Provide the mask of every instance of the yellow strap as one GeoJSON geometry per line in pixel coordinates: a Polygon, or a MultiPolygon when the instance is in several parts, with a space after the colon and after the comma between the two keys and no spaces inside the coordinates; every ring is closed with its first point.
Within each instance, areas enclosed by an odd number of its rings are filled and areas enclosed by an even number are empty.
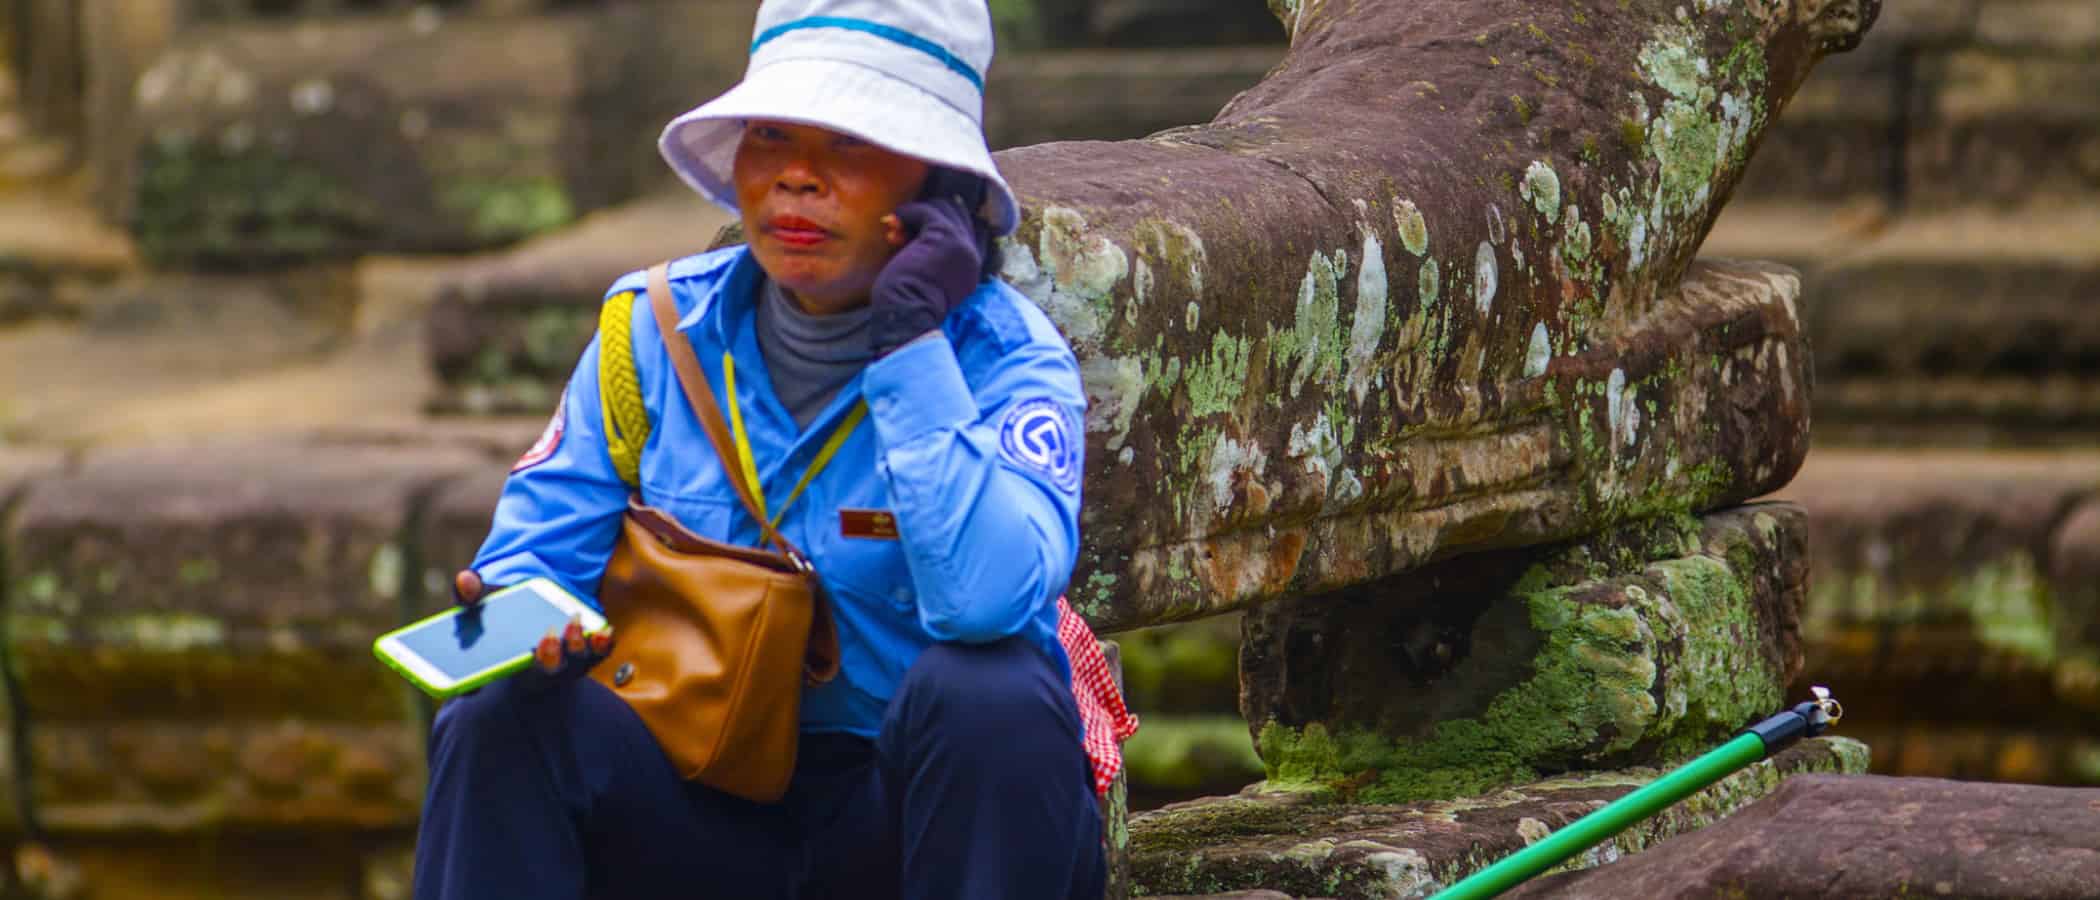
{"type": "Polygon", "coordinates": [[[771,516],[767,513],[766,497],[756,470],[755,461],[741,416],[736,383],[733,355],[725,350],[723,364],[731,423],[740,464],[747,484],[751,487],[761,514],[771,520],[771,516]]]}
{"type": "Polygon", "coordinates": [[[773,520],[774,528],[778,528],[780,518],[799,496],[816,475],[832,458],[865,416],[867,409],[865,400],[857,403],[827,440],[810,466],[784,503],[779,514],[773,520]]]}
{"type": "Polygon", "coordinates": [[[866,415],[865,401],[857,403],[820,449],[818,454],[777,513],[768,513],[765,496],[756,472],[755,461],[742,420],[736,392],[733,355],[725,351],[723,365],[731,424],[740,464],[752,488],[761,514],[766,515],[776,530],[787,511],[819,472],[828,464],[866,415]]]}
{"type": "Polygon", "coordinates": [[[599,326],[599,357],[598,376],[601,409],[608,451],[618,476],[630,487],[638,487],[640,459],[651,429],[638,381],[631,336],[632,311],[635,295],[632,291],[619,293],[602,305],[599,326]]]}

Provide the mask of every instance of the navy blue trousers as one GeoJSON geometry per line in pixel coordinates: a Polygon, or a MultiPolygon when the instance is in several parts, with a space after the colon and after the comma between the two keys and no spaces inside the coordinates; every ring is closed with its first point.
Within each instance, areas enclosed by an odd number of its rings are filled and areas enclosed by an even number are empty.
{"type": "Polygon", "coordinates": [[[1020,638],[987,645],[937,645],[921,655],[900,686],[875,741],[842,734],[803,734],[789,793],[777,804],[756,804],[679,778],[645,726],[617,696],[591,679],[577,679],[543,691],[523,691],[516,680],[499,682],[441,708],[430,746],[430,782],[416,851],[415,896],[421,900],[548,900],[682,898],[817,900],[824,898],[1099,900],[1106,876],[1097,809],[1074,700],[1052,661],[1020,638]]]}

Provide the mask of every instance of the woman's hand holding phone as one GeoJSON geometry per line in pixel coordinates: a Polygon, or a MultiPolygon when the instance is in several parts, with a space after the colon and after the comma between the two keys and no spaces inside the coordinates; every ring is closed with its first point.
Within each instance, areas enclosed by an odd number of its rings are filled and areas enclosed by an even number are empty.
{"type": "Polygon", "coordinates": [[[870,338],[873,352],[879,357],[938,327],[947,314],[971,294],[984,276],[984,258],[991,239],[990,226],[977,216],[966,198],[973,191],[982,194],[981,179],[964,173],[936,169],[919,199],[908,202],[883,219],[888,241],[897,250],[875,279],[871,300],[870,338]]]}
{"type": "MultiPolygon", "coordinates": [[[[561,681],[580,677],[610,654],[614,637],[611,627],[587,636],[579,620],[572,618],[563,629],[550,631],[540,639],[533,651],[535,667],[525,670],[521,677],[540,681],[537,687],[549,687],[561,681]]],[[[462,570],[455,575],[453,586],[456,602],[466,615],[476,613],[488,588],[473,570],[462,570]]]]}

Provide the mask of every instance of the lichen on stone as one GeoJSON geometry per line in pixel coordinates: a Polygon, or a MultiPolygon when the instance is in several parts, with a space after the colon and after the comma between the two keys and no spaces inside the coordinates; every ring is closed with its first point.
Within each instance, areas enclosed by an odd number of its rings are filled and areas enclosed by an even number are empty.
{"type": "Polygon", "coordinates": [[[1557,223],[1560,213],[1561,186],[1557,174],[1548,162],[1538,160],[1531,163],[1527,168],[1520,187],[1520,196],[1532,205],[1533,209],[1549,223],[1557,223]]]}

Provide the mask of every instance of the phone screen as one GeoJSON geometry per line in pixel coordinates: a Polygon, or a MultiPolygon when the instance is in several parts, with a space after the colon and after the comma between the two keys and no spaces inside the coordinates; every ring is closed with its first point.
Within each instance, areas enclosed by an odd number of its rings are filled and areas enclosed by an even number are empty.
{"type": "Polygon", "coordinates": [[[485,599],[478,614],[464,612],[431,621],[395,635],[400,644],[456,683],[465,680],[530,652],[543,636],[566,625],[569,619],[569,610],[541,592],[539,584],[528,583],[492,594],[485,599]]]}

